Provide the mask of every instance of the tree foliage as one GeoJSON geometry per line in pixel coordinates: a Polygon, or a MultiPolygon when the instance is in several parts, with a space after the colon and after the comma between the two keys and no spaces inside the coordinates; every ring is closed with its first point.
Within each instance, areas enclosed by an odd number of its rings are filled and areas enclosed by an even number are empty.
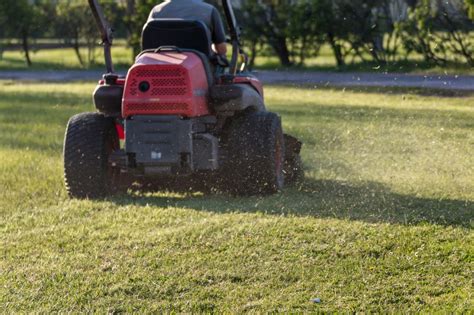
{"type": "Polygon", "coordinates": [[[93,46],[97,39],[97,32],[95,23],[92,16],[90,14],[89,9],[86,3],[82,3],[78,1],[62,1],[57,7],[57,16],[55,23],[56,35],[64,40],[64,42],[72,46],[81,65],[85,66],[85,61],[81,54],[80,49],[81,39],[86,39],[88,50],[88,56],[87,60],[90,64],[93,60],[93,46]]]}
{"type": "Polygon", "coordinates": [[[421,54],[427,62],[443,64],[449,61],[465,62],[474,67],[472,38],[474,10],[474,0],[319,0],[243,0],[244,4],[243,9],[246,23],[251,26],[251,33],[259,34],[266,44],[272,48],[284,66],[296,62],[294,56],[300,56],[298,63],[303,63],[305,56],[317,54],[318,48],[322,42],[328,43],[339,66],[344,66],[350,59],[381,64],[403,58],[401,46],[405,56],[413,52],[421,54]]]}
{"type": "Polygon", "coordinates": [[[2,0],[0,6],[0,17],[0,21],[4,35],[4,36],[21,40],[22,46],[25,56],[25,60],[28,65],[32,64],[30,56],[30,47],[29,42],[30,38],[40,34],[50,26],[51,20],[48,18],[53,8],[52,4],[45,0],[44,1],[38,0],[34,1],[22,0],[2,0]]]}
{"type": "MultiPolygon", "coordinates": [[[[265,53],[275,55],[283,66],[303,65],[307,58],[317,56],[321,45],[326,43],[330,48],[339,67],[356,60],[381,64],[406,58],[411,53],[421,54],[426,62],[441,64],[451,61],[464,62],[474,67],[473,54],[474,50],[472,36],[474,16],[474,0],[267,0],[235,0],[236,14],[243,28],[244,43],[253,61],[258,54],[265,53]]],[[[31,65],[30,52],[30,42],[37,37],[50,37],[59,38],[74,50],[82,66],[93,62],[94,50],[100,38],[86,0],[0,0],[0,37],[17,38],[21,42],[27,63],[31,65]],[[83,56],[82,46],[87,46],[87,56],[83,56]]],[[[134,56],[139,52],[141,30],[148,17],[150,10],[163,0],[100,0],[108,19],[116,31],[116,37],[126,38],[134,56]]],[[[209,0],[215,6],[221,1],[209,0]]]]}
{"type": "Polygon", "coordinates": [[[140,49],[140,38],[142,29],[148,18],[150,12],[153,7],[160,3],[164,0],[127,0],[127,8],[124,20],[126,24],[128,33],[127,40],[130,47],[132,48],[134,57],[139,51],[140,49]]]}
{"type": "Polygon", "coordinates": [[[466,6],[468,10],[468,14],[470,19],[474,19],[474,0],[465,0],[466,6]]]}
{"type": "MultiPolygon", "coordinates": [[[[63,0],[58,3],[55,10],[56,16],[54,20],[54,24],[53,29],[55,37],[62,39],[65,44],[73,48],[81,65],[90,64],[94,62],[94,54],[95,48],[99,40],[99,33],[89,7],[86,1],[78,0],[63,0]],[[87,49],[87,63],[81,53],[80,48],[84,43],[87,49]]],[[[124,23],[121,22],[124,16],[124,8],[115,1],[110,0],[101,2],[101,3],[110,24],[120,26],[124,23]]],[[[118,29],[118,33],[124,36],[124,26],[118,29]]]]}
{"type": "Polygon", "coordinates": [[[427,62],[433,62],[442,65],[449,61],[465,62],[474,68],[474,61],[473,57],[474,49],[471,38],[471,33],[474,29],[473,21],[469,17],[470,13],[466,4],[460,0],[447,1],[437,0],[421,0],[414,8],[410,9],[409,14],[407,19],[398,24],[398,30],[402,35],[405,48],[408,52],[414,51],[422,55],[427,62]]]}

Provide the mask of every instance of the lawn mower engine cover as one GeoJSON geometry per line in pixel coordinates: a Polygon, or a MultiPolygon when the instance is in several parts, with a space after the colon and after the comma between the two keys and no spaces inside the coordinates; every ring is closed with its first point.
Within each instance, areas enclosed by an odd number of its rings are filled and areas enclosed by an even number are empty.
{"type": "Polygon", "coordinates": [[[126,78],[122,103],[122,116],[124,120],[125,132],[125,151],[129,160],[128,165],[132,165],[135,170],[146,176],[188,174],[198,171],[213,171],[217,169],[219,157],[218,139],[207,131],[207,126],[215,123],[215,116],[210,113],[208,97],[211,78],[208,61],[196,51],[179,51],[145,52],[138,56],[135,63],[130,69],[126,78]]]}
{"type": "Polygon", "coordinates": [[[197,53],[191,52],[171,52],[144,53],[140,55],[129,71],[126,79],[122,105],[122,117],[126,118],[136,115],[176,115],[184,117],[198,117],[210,114],[207,98],[209,87],[208,76],[202,59],[197,53]]]}

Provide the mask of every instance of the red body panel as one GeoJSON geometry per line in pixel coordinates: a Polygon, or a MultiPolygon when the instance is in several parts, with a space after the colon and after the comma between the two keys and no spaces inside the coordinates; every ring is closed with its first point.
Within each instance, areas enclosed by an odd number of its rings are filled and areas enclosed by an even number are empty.
{"type": "Polygon", "coordinates": [[[115,126],[118,137],[120,140],[124,140],[125,138],[125,132],[124,127],[123,125],[119,123],[115,123],[115,126]]]}
{"type": "Polygon", "coordinates": [[[146,53],[140,56],[129,71],[127,76],[122,104],[122,114],[124,118],[135,115],[179,115],[187,117],[196,117],[210,114],[207,100],[207,96],[209,88],[204,67],[200,58],[193,53],[189,52],[180,53],[176,52],[164,52],[160,53],[146,53]],[[140,91],[139,87],[140,83],[145,81],[149,83],[150,87],[148,91],[140,91]]]}

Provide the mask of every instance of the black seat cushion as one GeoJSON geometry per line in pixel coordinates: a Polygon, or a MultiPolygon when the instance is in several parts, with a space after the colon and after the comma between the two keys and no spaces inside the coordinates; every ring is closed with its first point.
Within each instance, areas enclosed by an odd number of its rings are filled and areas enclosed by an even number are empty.
{"type": "Polygon", "coordinates": [[[200,21],[196,21],[176,19],[155,19],[147,22],[143,28],[142,37],[142,50],[155,49],[164,46],[175,46],[179,48],[196,50],[211,58],[212,54],[210,32],[205,24],[200,21]]]}

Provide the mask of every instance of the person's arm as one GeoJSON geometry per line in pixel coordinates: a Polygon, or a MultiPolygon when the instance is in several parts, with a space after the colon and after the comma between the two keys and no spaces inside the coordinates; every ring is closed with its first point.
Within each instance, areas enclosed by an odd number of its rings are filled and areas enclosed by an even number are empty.
{"type": "Polygon", "coordinates": [[[226,56],[227,52],[227,45],[224,41],[224,43],[218,44],[214,44],[214,47],[213,47],[216,53],[223,56],[226,56]]]}
{"type": "Polygon", "coordinates": [[[227,48],[226,41],[225,32],[222,20],[217,9],[214,8],[213,12],[212,13],[212,22],[213,26],[212,35],[212,40],[214,44],[214,48],[216,52],[220,55],[221,55],[225,56],[227,52],[227,48]]]}

